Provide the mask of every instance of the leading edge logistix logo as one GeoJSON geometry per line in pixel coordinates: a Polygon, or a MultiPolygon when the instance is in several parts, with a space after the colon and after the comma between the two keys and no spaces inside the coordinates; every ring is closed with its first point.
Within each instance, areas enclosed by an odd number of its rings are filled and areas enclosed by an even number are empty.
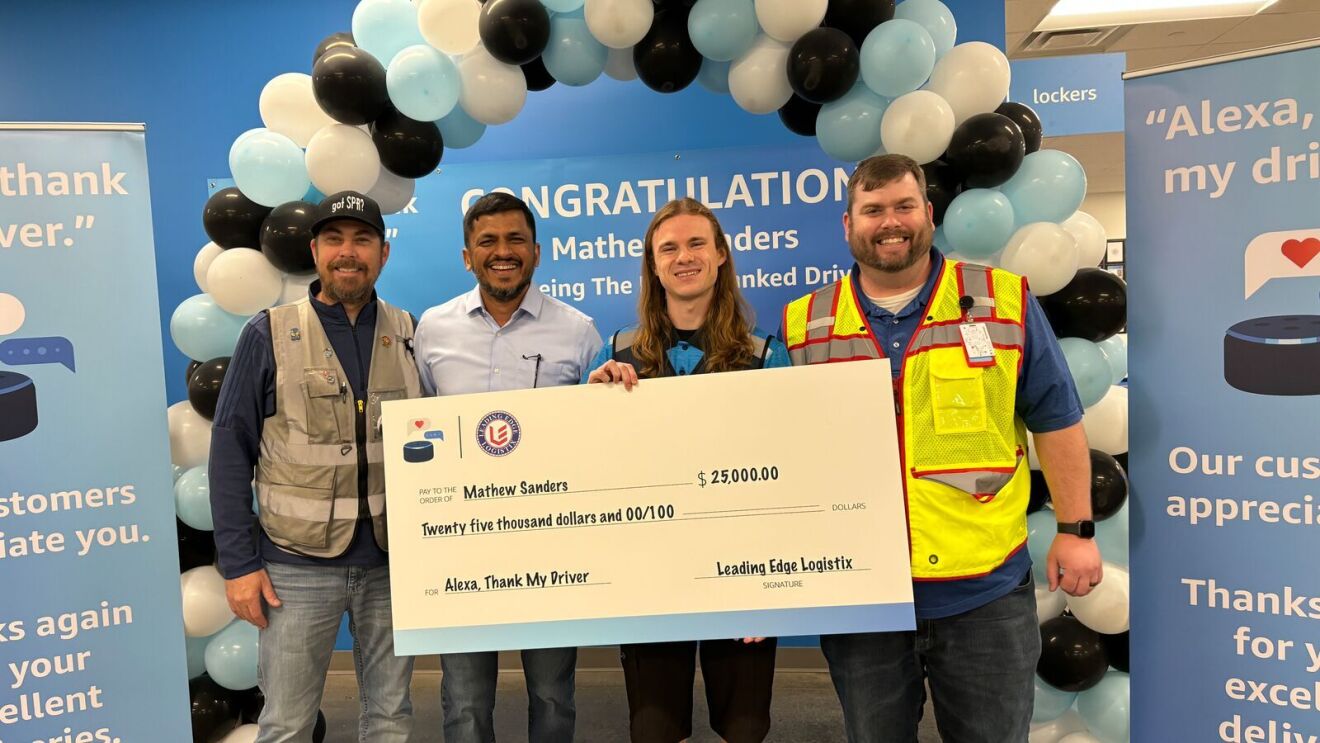
{"type": "Polygon", "coordinates": [[[507,455],[517,447],[521,439],[521,430],[520,425],[515,417],[504,411],[493,411],[482,418],[476,428],[476,440],[479,447],[489,455],[498,457],[507,455]]]}

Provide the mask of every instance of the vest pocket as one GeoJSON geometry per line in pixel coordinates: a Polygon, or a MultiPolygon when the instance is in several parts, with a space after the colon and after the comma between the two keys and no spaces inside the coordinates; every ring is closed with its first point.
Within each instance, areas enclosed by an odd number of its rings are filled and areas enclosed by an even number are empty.
{"type": "Polygon", "coordinates": [[[347,380],[342,378],[337,369],[330,367],[304,368],[302,383],[306,415],[300,418],[295,415],[290,418],[305,426],[309,443],[338,443],[345,440],[340,427],[337,404],[347,400],[348,389],[347,380]]]}
{"type": "Polygon", "coordinates": [[[929,376],[934,429],[937,434],[984,433],[988,427],[988,415],[983,380],[983,370],[956,363],[942,363],[932,358],[929,376]]]}
{"type": "Polygon", "coordinates": [[[999,492],[1012,481],[1023,459],[1023,452],[1019,447],[1015,462],[1005,462],[1002,467],[995,463],[988,463],[976,467],[960,468],[912,468],[911,473],[914,478],[940,483],[969,495],[981,503],[988,503],[995,499],[999,492]]]}
{"type": "Polygon", "coordinates": [[[334,508],[334,489],[330,487],[314,487],[258,482],[259,517],[262,527],[277,545],[321,549],[327,547],[334,508]]]}

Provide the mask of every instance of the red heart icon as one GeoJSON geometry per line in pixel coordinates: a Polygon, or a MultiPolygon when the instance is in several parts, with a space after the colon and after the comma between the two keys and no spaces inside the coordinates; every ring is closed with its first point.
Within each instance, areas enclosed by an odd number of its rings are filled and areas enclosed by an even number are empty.
{"type": "Polygon", "coordinates": [[[1310,237],[1303,240],[1289,239],[1283,243],[1281,250],[1284,256],[1290,260],[1300,268],[1303,268],[1320,253],[1320,238],[1310,237]]]}
{"type": "Polygon", "coordinates": [[[421,429],[426,423],[422,420],[414,420],[413,423],[416,428],[421,429]]]}

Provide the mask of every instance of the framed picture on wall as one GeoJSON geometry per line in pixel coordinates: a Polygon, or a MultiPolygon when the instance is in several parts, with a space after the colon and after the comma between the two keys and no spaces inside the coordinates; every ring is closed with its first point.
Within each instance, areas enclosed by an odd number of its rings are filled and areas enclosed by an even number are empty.
{"type": "Polygon", "coordinates": [[[1107,241],[1106,263],[1125,263],[1125,239],[1111,239],[1107,241]]]}

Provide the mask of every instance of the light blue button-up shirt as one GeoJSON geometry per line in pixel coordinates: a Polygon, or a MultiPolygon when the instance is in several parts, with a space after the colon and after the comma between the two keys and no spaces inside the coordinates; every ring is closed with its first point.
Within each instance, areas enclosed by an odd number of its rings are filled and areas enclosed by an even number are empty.
{"type": "Polygon", "coordinates": [[[414,349],[424,390],[429,395],[449,395],[577,384],[603,343],[592,319],[577,309],[544,294],[533,284],[507,323],[501,328],[485,309],[478,287],[424,313],[416,327],[414,349]]]}

